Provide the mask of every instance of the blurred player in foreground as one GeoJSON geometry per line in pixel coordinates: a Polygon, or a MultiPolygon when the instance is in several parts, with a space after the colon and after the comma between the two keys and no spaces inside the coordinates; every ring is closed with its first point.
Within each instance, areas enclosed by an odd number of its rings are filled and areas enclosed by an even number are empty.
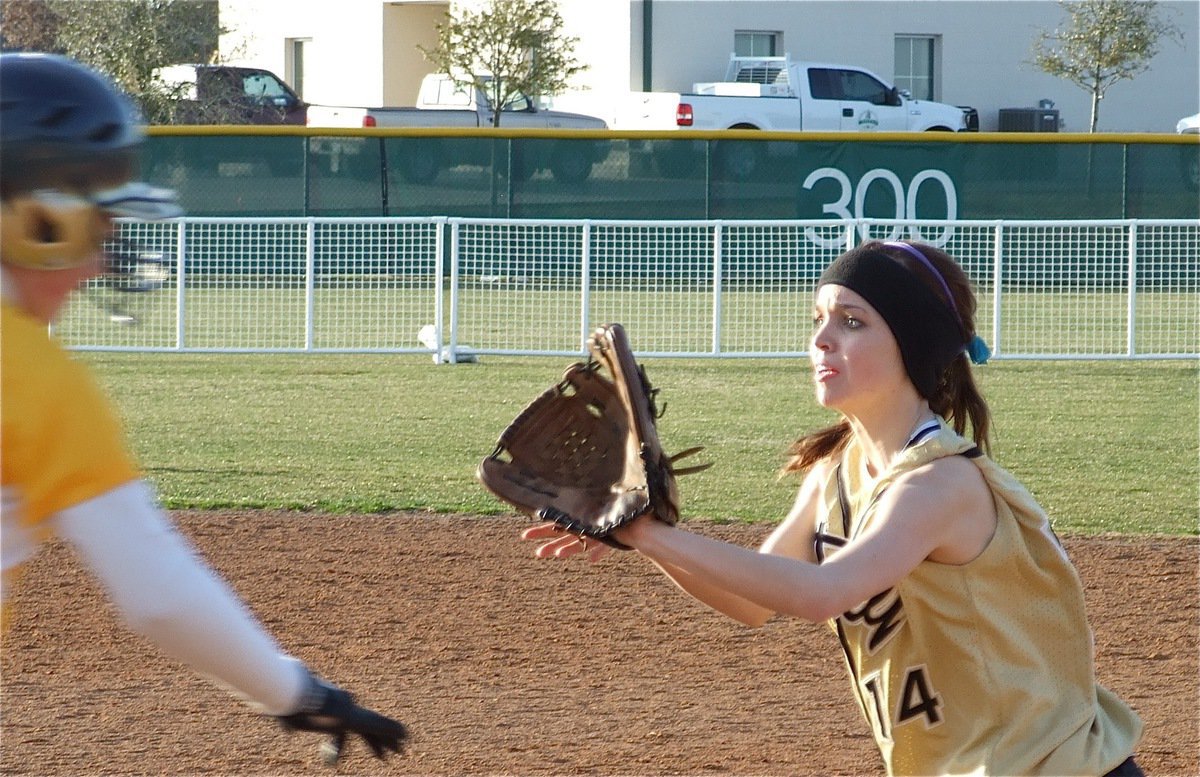
{"type": "MultiPolygon", "coordinates": [[[[966,275],[952,257],[932,246],[903,242],[870,242],[845,253],[830,265],[817,283],[810,350],[817,402],[840,413],[839,423],[796,440],[785,471],[805,474],[792,510],[757,552],[696,534],[644,516],[613,535],[648,558],[690,596],[747,625],[760,626],[776,613],[827,623],[838,638],[855,697],[871,728],[889,774],[1142,775],[1132,756],[1143,729],[1137,714],[1095,680],[1093,644],[1080,579],[1032,495],[987,456],[991,412],[976,386],[970,363],[987,361],[987,348],[975,333],[976,298],[966,275]]],[[[596,560],[610,551],[545,524],[524,531],[524,538],[538,540],[537,556],[563,558],[583,553],[596,560]]]]}
{"type": "MultiPolygon", "coordinates": [[[[402,724],[357,705],[351,694],[314,676],[301,661],[284,654],[233,593],[196,555],[187,541],[175,531],[127,452],[118,418],[88,372],[49,334],[49,326],[80,284],[107,271],[103,245],[116,215],[152,219],[182,215],[172,193],[134,181],[142,136],[132,104],[104,77],[66,58],[39,54],[0,54],[0,259],[2,291],[0,362],[0,471],[3,577],[0,597],[5,601],[14,578],[49,533],[69,542],[111,597],[129,626],[172,656],[235,693],[255,709],[278,720],[287,729],[327,733],[326,760],[335,760],[348,735],[360,735],[378,758],[401,750],[407,733],[402,724]]],[[[0,614],[7,622],[7,602],[0,614]]]]}

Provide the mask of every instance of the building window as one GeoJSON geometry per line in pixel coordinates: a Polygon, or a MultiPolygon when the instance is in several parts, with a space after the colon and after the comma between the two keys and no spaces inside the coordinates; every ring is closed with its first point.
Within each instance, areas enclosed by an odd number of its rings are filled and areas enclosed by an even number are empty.
{"type": "Polygon", "coordinates": [[[895,39],[895,67],[894,78],[895,84],[899,89],[908,91],[914,99],[931,100],[936,99],[939,85],[935,79],[935,68],[936,36],[897,35],[895,39]]]}
{"type": "Polygon", "coordinates": [[[288,39],[288,60],[285,64],[285,70],[293,89],[299,97],[304,98],[306,50],[307,46],[311,43],[311,39],[288,39]]]}
{"type": "Polygon", "coordinates": [[[781,49],[780,42],[783,33],[777,32],[751,31],[735,31],[734,52],[735,56],[778,56],[781,49]]]}

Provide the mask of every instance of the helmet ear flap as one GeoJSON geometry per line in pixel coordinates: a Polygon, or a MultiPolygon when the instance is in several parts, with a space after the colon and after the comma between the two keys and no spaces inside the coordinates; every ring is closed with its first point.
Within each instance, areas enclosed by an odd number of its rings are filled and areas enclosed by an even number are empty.
{"type": "Polygon", "coordinates": [[[102,244],[108,230],[107,222],[96,205],[85,198],[50,191],[43,190],[5,200],[0,205],[0,251],[6,263],[38,270],[59,270],[82,265],[103,248],[102,244]]]}

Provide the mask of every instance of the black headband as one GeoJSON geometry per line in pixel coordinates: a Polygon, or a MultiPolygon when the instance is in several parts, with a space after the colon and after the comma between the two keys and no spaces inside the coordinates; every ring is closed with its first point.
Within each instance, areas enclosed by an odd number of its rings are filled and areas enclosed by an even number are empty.
{"type": "Polygon", "coordinates": [[[921,395],[927,399],[933,398],[943,371],[965,350],[967,338],[956,313],[918,277],[896,260],[880,250],[858,248],[843,254],[826,269],[818,280],[817,287],[832,283],[848,288],[862,296],[883,318],[897,341],[908,376],[921,395]]]}

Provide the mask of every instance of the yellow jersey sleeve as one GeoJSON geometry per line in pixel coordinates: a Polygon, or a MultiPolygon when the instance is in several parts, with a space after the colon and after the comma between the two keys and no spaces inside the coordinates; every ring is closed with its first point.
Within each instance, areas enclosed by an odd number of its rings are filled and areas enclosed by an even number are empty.
{"type": "Polygon", "coordinates": [[[18,510],[20,523],[29,526],[39,524],[60,510],[88,500],[139,477],[138,470],[127,449],[122,427],[113,409],[87,369],[73,359],[49,333],[46,326],[5,301],[0,319],[0,485],[4,490],[6,507],[18,510]]]}

